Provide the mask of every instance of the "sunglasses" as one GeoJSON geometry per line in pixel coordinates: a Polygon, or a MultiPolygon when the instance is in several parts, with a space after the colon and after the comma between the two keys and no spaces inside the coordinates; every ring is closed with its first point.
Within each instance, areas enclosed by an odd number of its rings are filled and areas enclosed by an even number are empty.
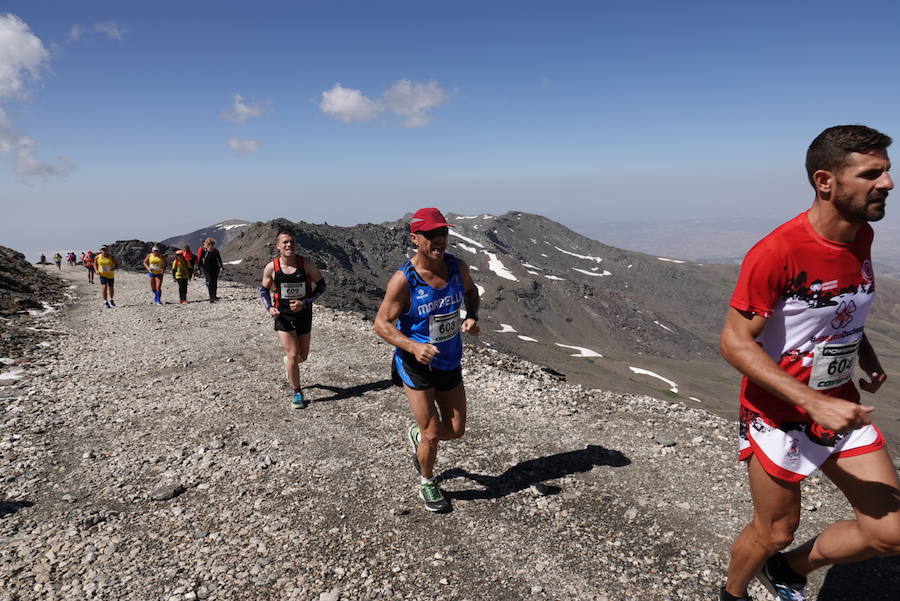
{"type": "Polygon", "coordinates": [[[440,237],[447,237],[449,233],[449,228],[445,227],[435,229],[428,231],[421,231],[415,232],[419,235],[423,236],[429,240],[433,240],[440,237]]]}

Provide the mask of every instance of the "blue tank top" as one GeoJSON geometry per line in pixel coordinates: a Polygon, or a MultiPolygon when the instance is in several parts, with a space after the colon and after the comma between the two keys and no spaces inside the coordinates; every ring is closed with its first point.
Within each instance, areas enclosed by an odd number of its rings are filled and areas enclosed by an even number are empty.
{"type": "MultiPolygon", "coordinates": [[[[448,270],[447,284],[442,289],[436,289],[428,285],[415,270],[410,260],[404,263],[398,270],[403,272],[407,280],[410,294],[410,306],[408,311],[400,315],[397,326],[401,333],[416,342],[433,344],[441,351],[431,362],[431,368],[443,370],[453,370],[461,364],[462,344],[459,328],[459,310],[463,302],[464,288],[457,259],[452,255],[444,254],[448,270]]],[[[398,348],[397,353],[405,353],[398,348]]]]}

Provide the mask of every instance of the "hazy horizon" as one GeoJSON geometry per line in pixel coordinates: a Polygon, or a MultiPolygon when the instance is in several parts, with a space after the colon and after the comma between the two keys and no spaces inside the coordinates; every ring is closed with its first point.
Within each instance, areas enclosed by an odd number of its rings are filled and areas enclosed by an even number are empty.
{"type": "MultiPolygon", "coordinates": [[[[458,2],[450,7],[403,1],[386,5],[353,0],[339,5],[271,2],[265,9],[228,0],[209,6],[167,1],[137,4],[95,0],[69,4],[8,0],[0,12],[0,243],[21,251],[80,250],[118,239],[150,239],[183,233],[230,218],[265,221],[277,217],[338,225],[390,221],[423,205],[463,214],[517,210],[544,215],[578,231],[587,225],[700,218],[788,218],[807,207],[812,198],[802,167],[807,144],[824,128],[839,123],[864,123],[900,136],[899,83],[884,71],[891,61],[860,60],[864,53],[823,39],[844,3],[820,2],[814,11],[796,4],[760,4],[751,11],[725,3],[614,5],[600,3],[458,2]],[[826,91],[811,89],[812,81],[832,81],[826,91]]],[[[900,5],[880,1],[871,11],[884,23],[900,18],[900,5]]],[[[879,37],[878,56],[892,55],[900,41],[879,37]]]]}

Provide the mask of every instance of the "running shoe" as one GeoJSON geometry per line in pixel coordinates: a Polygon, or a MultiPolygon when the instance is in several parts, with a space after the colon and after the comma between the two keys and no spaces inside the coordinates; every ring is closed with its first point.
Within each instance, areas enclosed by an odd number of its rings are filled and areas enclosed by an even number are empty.
{"type": "Polygon", "coordinates": [[[188,301],[186,300],[179,300],[180,304],[187,304],[188,301]]]}
{"type": "Polygon", "coordinates": [[[421,469],[417,454],[417,451],[421,436],[420,435],[420,429],[418,425],[412,425],[408,430],[408,439],[412,447],[413,455],[413,461],[417,472],[421,474],[421,469]]]}
{"type": "Polygon", "coordinates": [[[104,300],[104,306],[107,308],[111,308],[110,301],[106,300],[105,302],[104,300]]]}
{"type": "Polygon", "coordinates": [[[109,299],[109,306],[112,307],[116,307],[116,305],[113,299],[109,299]]]}
{"type": "Polygon", "coordinates": [[[429,511],[437,513],[444,513],[449,511],[451,507],[437,483],[433,482],[427,482],[420,485],[419,490],[419,496],[425,503],[425,508],[429,511]]]}
{"type": "Polygon", "coordinates": [[[802,577],[800,582],[791,582],[777,578],[774,573],[774,562],[777,562],[783,554],[779,552],[769,558],[757,575],[757,578],[769,592],[776,596],[779,601],[808,601],[803,590],[806,584],[806,579],[802,577]]]}
{"type": "Polygon", "coordinates": [[[307,407],[309,403],[305,398],[301,391],[293,393],[293,395],[291,403],[291,407],[295,409],[302,409],[307,407]]]}

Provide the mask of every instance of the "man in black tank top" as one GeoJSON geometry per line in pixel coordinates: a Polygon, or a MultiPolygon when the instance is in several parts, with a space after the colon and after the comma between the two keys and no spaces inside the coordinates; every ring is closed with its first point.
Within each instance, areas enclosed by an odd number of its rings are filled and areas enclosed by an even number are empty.
{"type": "Polygon", "coordinates": [[[274,327],[285,350],[284,362],[288,381],[293,391],[291,404],[293,408],[306,408],[308,403],[301,391],[299,365],[308,358],[312,317],[312,302],[324,292],[326,287],[324,279],[314,262],[295,253],[295,236],[290,230],[280,230],[276,237],[276,246],[280,254],[265,266],[260,289],[260,296],[269,314],[274,320],[274,327]]]}

